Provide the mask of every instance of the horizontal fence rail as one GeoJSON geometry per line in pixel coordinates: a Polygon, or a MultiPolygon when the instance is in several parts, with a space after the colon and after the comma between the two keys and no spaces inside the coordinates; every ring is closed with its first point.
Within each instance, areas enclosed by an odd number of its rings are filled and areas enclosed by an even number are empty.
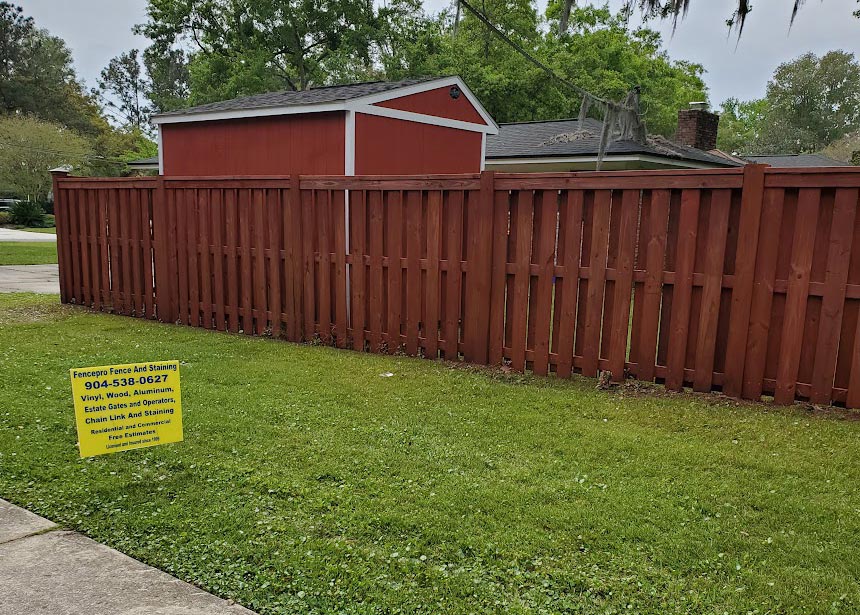
{"type": "Polygon", "coordinates": [[[329,344],[361,351],[388,352],[492,365],[562,377],[608,372],[614,382],[629,378],[756,400],[767,394],[783,405],[797,400],[860,406],[860,169],[776,169],[751,164],[744,169],[543,174],[499,174],[411,177],[179,177],[96,179],[54,176],[62,301],[121,314],[225,331],[329,344]]]}

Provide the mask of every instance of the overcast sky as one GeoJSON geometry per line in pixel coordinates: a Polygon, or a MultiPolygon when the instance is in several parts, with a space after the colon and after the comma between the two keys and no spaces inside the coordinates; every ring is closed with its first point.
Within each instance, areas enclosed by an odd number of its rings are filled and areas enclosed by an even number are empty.
{"type": "MultiPolygon", "coordinates": [[[[724,22],[736,4],[735,0],[693,0],[690,12],[673,37],[671,23],[656,22],[652,25],[664,34],[667,49],[672,58],[694,61],[704,65],[712,104],[717,105],[730,96],[746,99],[762,97],[767,81],[779,64],[808,51],[819,53],[841,48],[860,55],[860,20],[851,16],[859,6],[856,0],[826,0],[807,2],[793,28],[788,31],[792,0],[757,0],[739,44],[735,35],[728,32],[724,22]]],[[[145,19],[145,0],[19,0],[26,12],[35,18],[37,25],[66,40],[72,50],[78,73],[90,86],[94,86],[99,73],[112,57],[133,47],[143,48],[147,45],[146,39],[132,34],[131,28],[145,19]]],[[[448,0],[425,0],[426,9],[436,11],[448,4],[448,0]]],[[[622,0],[610,0],[612,8],[620,6],[622,0]]]]}

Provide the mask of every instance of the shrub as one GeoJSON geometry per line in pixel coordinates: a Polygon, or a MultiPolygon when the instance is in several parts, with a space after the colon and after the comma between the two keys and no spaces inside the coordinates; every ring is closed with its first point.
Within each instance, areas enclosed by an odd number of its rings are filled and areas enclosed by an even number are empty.
{"type": "Polygon", "coordinates": [[[31,201],[22,201],[12,205],[10,212],[13,224],[16,224],[28,227],[37,227],[43,224],[44,213],[41,205],[31,201]]]}
{"type": "Polygon", "coordinates": [[[0,225],[8,225],[12,223],[12,217],[10,212],[6,211],[0,211],[0,225]]]}
{"type": "Polygon", "coordinates": [[[51,214],[47,214],[43,216],[43,223],[42,228],[54,228],[56,225],[55,220],[55,216],[51,214]]]}

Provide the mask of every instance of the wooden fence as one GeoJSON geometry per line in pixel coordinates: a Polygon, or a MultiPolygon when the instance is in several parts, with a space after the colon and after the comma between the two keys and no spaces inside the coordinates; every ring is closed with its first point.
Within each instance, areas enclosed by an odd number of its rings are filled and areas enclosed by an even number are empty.
{"type": "Polygon", "coordinates": [[[744,169],[553,174],[494,174],[418,177],[281,177],[90,179],[56,176],[55,190],[62,301],[121,314],[247,334],[267,334],[295,341],[316,339],[339,347],[495,365],[566,377],[574,373],[663,382],[672,391],[686,386],[751,399],[771,394],[779,404],[798,399],[860,407],[860,221],[857,215],[860,169],[774,169],[752,164],[744,169]]]}

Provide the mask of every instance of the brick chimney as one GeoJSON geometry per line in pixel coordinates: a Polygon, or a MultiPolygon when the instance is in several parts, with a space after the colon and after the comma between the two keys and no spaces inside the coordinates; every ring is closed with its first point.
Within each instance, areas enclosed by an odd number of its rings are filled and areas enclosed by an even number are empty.
{"type": "Polygon", "coordinates": [[[709,111],[707,103],[703,102],[692,102],[688,109],[681,109],[678,113],[678,126],[675,141],[680,144],[707,151],[716,148],[719,119],[719,115],[709,111]]]}

